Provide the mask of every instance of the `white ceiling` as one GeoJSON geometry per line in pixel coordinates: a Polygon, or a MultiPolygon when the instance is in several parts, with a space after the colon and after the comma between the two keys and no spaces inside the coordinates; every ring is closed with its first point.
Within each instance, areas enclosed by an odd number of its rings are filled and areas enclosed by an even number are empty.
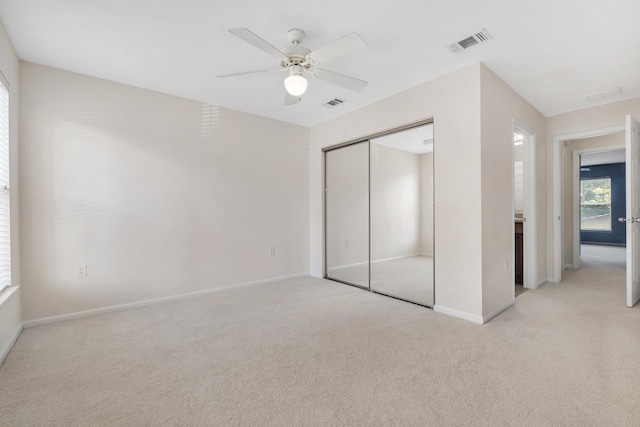
{"type": "Polygon", "coordinates": [[[433,124],[413,128],[403,131],[372,139],[371,142],[377,144],[400,150],[410,152],[416,154],[421,154],[428,153],[433,151],[433,124]]]}
{"type": "Polygon", "coordinates": [[[546,116],[609,102],[640,96],[640,26],[640,0],[487,0],[482,2],[471,0],[402,0],[369,2],[282,0],[82,0],[0,0],[0,15],[21,59],[307,126],[314,125],[477,62],[482,61],[546,116]],[[355,93],[312,79],[304,103],[284,108],[283,73],[217,79],[215,75],[271,67],[275,60],[228,33],[227,29],[246,27],[280,48],[287,43],[286,31],[295,26],[307,32],[306,46],[314,49],[355,31],[368,43],[368,49],[325,64],[325,68],[369,81],[363,93],[355,93]],[[458,54],[449,53],[447,46],[478,31],[485,27],[494,39],[458,54]],[[623,96],[588,104],[583,95],[620,86],[623,96]],[[320,105],[337,96],[348,102],[332,110],[320,105]]]}
{"type": "Polygon", "coordinates": [[[580,156],[581,160],[581,166],[586,166],[606,164],[622,163],[626,163],[625,149],[618,149],[616,150],[604,151],[600,152],[588,153],[583,154],[580,156]]]}

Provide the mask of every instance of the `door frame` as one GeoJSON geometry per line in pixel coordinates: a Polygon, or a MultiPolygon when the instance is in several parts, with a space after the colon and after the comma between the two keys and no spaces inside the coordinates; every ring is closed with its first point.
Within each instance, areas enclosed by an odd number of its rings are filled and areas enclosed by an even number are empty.
{"type": "Polygon", "coordinates": [[[551,275],[549,281],[555,283],[561,283],[562,277],[564,252],[563,237],[564,224],[562,202],[564,200],[563,179],[563,156],[564,152],[563,147],[565,142],[572,140],[582,139],[612,134],[620,132],[625,132],[626,128],[624,124],[568,134],[554,136],[552,140],[552,195],[553,199],[552,210],[552,226],[553,248],[552,253],[553,259],[551,275]]]}
{"type": "MultiPolygon", "coordinates": [[[[323,217],[322,224],[322,229],[323,237],[322,241],[323,247],[322,252],[323,256],[322,263],[323,279],[330,280],[359,288],[364,290],[407,302],[432,309],[436,304],[436,291],[435,275],[436,271],[435,258],[436,248],[435,207],[433,213],[434,220],[433,265],[432,278],[433,282],[432,295],[432,305],[430,306],[373,290],[370,285],[371,278],[369,273],[368,287],[367,288],[331,278],[328,276],[327,253],[327,168],[326,156],[327,152],[349,146],[361,143],[367,143],[370,149],[371,140],[380,137],[422,126],[430,124],[434,126],[434,141],[436,138],[436,130],[434,116],[429,118],[418,120],[367,135],[322,148],[322,213],[323,217]]],[[[371,264],[371,243],[370,238],[371,234],[370,177],[370,171],[371,167],[369,154],[369,258],[368,263],[371,264]]],[[[435,182],[436,156],[436,144],[434,143],[433,156],[433,175],[434,188],[433,192],[434,204],[436,199],[435,182]]]]}
{"type": "MultiPolygon", "coordinates": [[[[329,189],[327,186],[327,156],[329,152],[361,144],[367,144],[367,197],[370,198],[370,141],[367,139],[363,139],[337,145],[323,149],[322,162],[323,178],[322,176],[323,194],[323,278],[365,290],[370,291],[370,212],[368,212],[367,219],[368,222],[367,243],[368,250],[367,259],[364,263],[369,264],[369,269],[367,281],[367,286],[353,283],[343,280],[329,277],[329,269],[327,261],[327,231],[328,227],[327,222],[327,193],[329,189]]],[[[370,211],[370,200],[367,201],[367,210],[370,211]]]]}
{"type": "Polygon", "coordinates": [[[580,268],[580,249],[581,241],[580,218],[580,193],[579,189],[580,185],[580,156],[584,154],[597,153],[601,153],[625,149],[625,145],[614,145],[616,146],[597,147],[586,149],[573,150],[572,171],[573,186],[572,184],[573,200],[572,207],[573,229],[572,239],[573,245],[573,255],[572,268],[576,269],[580,268]]]}
{"type": "MultiPolygon", "coordinates": [[[[523,219],[523,262],[523,287],[530,289],[538,289],[537,271],[538,267],[537,246],[537,229],[536,176],[536,132],[517,118],[513,117],[513,131],[523,134],[523,219]]],[[[515,150],[512,141],[512,195],[515,195],[515,150]]],[[[512,205],[512,218],[515,218],[515,196],[512,205]]],[[[513,268],[513,281],[515,284],[515,268],[513,268]]],[[[515,253],[515,242],[511,253],[515,253]]],[[[513,233],[515,236],[515,221],[513,233]]],[[[514,299],[515,297],[515,286],[514,288],[514,299]]]]}

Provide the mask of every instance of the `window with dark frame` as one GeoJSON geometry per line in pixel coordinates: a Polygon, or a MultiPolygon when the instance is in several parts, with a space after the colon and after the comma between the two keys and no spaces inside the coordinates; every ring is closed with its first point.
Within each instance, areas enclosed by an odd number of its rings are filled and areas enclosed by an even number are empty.
{"type": "Polygon", "coordinates": [[[581,179],[580,184],[580,229],[584,231],[611,231],[611,177],[603,177],[605,178],[585,179],[581,179]]]}

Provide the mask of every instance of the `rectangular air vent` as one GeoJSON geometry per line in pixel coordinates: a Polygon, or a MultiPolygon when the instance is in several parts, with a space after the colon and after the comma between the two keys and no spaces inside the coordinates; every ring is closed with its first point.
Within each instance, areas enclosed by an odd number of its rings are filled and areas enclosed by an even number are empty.
{"type": "Polygon", "coordinates": [[[486,42],[492,39],[492,37],[485,28],[481,31],[460,41],[449,46],[449,50],[454,53],[457,53],[467,49],[478,44],[486,42]]]}
{"type": "Polygon", "coordinates": [[[344,100],[337,98],[335,98],[322,105],[324,105],[330,108],[334,108],[340,105],[345,102],[344,100]]]}
{"type": "Polygon", "coordinates": [[[591,102],[599,101],[605,99],[613,97],[623,95],[622,88],[618,87],[604,91],[585,95],[586,99],[591,102]]]}

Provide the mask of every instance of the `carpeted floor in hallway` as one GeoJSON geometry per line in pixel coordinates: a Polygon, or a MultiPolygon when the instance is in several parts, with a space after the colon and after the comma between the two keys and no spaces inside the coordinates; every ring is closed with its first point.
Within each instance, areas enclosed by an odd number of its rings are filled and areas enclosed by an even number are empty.
{"type": "Polygon", "coordinates": [[[624,252],[602,254],[603,248],[586,248],[581,270],[566,272],[566,281],[520,294],[514,307],[482,326],[436,313],[428,309],[325,280],[305,278],[223,291],[205,296],[26,329],[0,369],[0,424],[7,426],[85,426],[336,425],[492,425],[543,426],[640,425],[640,308],[625,308],[624,252]]]}

